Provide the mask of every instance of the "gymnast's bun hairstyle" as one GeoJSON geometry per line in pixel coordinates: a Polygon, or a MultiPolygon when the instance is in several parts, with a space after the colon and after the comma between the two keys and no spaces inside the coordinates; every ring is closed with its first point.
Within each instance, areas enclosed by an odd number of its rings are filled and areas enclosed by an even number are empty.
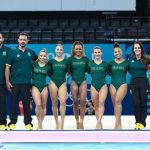
{"type": "Polygon", "coordinates": [[[115,42],[113,46],[115,47],[113,48],[117,48],[121,46],[120,45],[118,42],[115,42]]]}
{"type": "Polygon", "coordinates": [[[62,41],[58,41],[57,45],[63,45],[63,42],[62,41]]]}

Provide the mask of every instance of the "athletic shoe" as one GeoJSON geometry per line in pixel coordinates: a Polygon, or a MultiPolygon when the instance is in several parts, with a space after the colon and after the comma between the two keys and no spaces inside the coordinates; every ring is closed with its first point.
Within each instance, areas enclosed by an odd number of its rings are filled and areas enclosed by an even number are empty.
{"type": "Polygon", "coordinates": [[[0,125],[0,130],[7,130],[7,126],[5,125],[0,125]]]}
{"type": "Polygon", "coordinates": [[[25,128],[28,130],[32,130],[33,129],[33,125],[32,124],[29,124],[25,125],[25,128]]]}
{"type": "Polygon", "coordinates": [[[136,123],[134,129],[137,130],[139,129],[139,124],[141,123],[136,123]]]}
{"type": "Polygon", "coordinates": [[[143,124],[141,123],[139,123],[138,129],[141,130],[145,128],[143,124]]]}
{"type": "Polygon", "coordinates": [[[9,124],[8,127],[9,130],[14,130],[16,127],[16,125],[14,124],[9,124]]]}

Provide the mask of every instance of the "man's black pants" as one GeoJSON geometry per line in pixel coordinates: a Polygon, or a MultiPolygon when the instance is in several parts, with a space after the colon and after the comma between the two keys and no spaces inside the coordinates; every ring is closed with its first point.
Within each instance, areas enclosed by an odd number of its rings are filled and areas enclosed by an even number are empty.
{"type": "Polygon", "coordinates": [[[17,120],[18,106],[19,100],[19,96],[22,96],[23,107],[24,111],[24,123],[25,125],[30,124],[31,124],[32,119],[31,116],[30,102],[31,90],[30,92],[31,88],[31,85],[29,84],[15,84],[17,85],[13,85],[11,93],[11,107],[10,120],[11,120],[9,124],[16,124],[17,120]]]}

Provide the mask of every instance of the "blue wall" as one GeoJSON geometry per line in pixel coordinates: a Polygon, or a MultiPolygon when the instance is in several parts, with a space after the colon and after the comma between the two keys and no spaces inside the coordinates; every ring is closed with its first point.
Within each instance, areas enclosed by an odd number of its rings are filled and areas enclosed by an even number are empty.
{"type": "MultiPolygon", "coordinates": [[[[85,55],[91,59],[92,59],[92,51],[93,47],[98,46],[99,46],[102,48],[103,56],[102,54],[102,59],[106,61],[110,61],[110,60],[114,59],[113,50],[113,44],[85,44],[84,47],[85,55]]],[[[127,75],[128,91],[126,96],[123,101],[123,114],[125,115],[129,115],[133,114],[132,103],[131,96],[129,91],[130,87],[129,82],[130,84],[130,76],[128,73],[127,75]]],[[[39,51],[43,48],[46,48],[47,50],[49,60],[50,59],[54,57],[55,57],[54,50],[55,52],[55,44],[29,44],[27,47],[33,49],[38,55],[39,51]]],[[[66,102],[67,104],[66,114],[68,115],[72,115],[73,114],[73,110],[72,107],[73,103],[70,91],[70,83],[71,79],[69,79],[68,82],[68,98],[66,102]]],[[[109,92],[105,103],[105,114],[108,115],[112,115],[113,113],[113,108],[110,96],[110,94],[109,92]]],[[[123,51],[123,56],[124,58],[128,58],[131,53],[131,45],[129,44],[122,44],[120,45],[123,51]]],[[[64,53],[65,58],[68,58],[70,56],[72,45],[70,44],[64,44],[64,48],[65,54],[64,53]]],[[[91,100],[90,93],[90,75],[87,74],[86,76],[88,85],[88,93],[86,101],[88,101],[90,98],[91,100]]],[[[48,98],[47,107],[47,114],[50,115],[51,113],[52,115],[50,95],[48,98]]],[[[150,44],[145,44],[144,46],[146,51],[149,56],[150,54],[150,44]]],[[[148,97],[148,111],[150,114],[150,94],[148,97]]],[[[106,78],[106,81],[109,87],[110,82],[110,78],[108,75],[106,78]]],[[[13,49],[18,45],[12,44],[7,45],[13,49]]],[[[8,105],[7,110],[9,114],[9,103],[10,99],[8,97],[8,105]]],[[[150,82],[150,72],[148,72],[149,80],[150,82]]],[[[50,78],[47,78],[47,83],[49,83],[50,78]]],[[[33,103],[33,105],[33,109],[35,106],[33,103]]],[[[34,109],[33,110],[33,115],[34,113],[34,109]]]]}

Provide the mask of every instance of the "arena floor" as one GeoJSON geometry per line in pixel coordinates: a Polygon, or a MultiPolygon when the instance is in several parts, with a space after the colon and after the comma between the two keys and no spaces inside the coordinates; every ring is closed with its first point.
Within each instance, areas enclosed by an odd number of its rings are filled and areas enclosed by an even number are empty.
{"type": "MultiPolygon", "coordinates": [[[[122,116],[122,124],[123,130],[133,130],[134,128],[135,120],[134,116],[122,116]]],[[[103,129],[106,130],[113,130],[114,128],[115,121],[115,117],[112,115],[108,116],[103,116],[102,122],[103,124],[103,129]]],[[[85,116],[84,125],[85,130],[95,130],[96,128],[96,118],[93,114],[92,116],[85,116]]],[[[52,116],[46,116],[43,123],[43,130],[55,130],[55,124],[54,117],[52,116]]],[[[74,116],[66,116],[65,119],[64,130],[76,130],[76,127],[75,120],[74,116]]],[[[25,130],[24,124],[23,121],[23,117],[19,115],[18,122],[16,125],[16,130],[25,130]]],[[[33,116],[33,126],[34,124],[33,130],[36,130],[37,128],[37,121],[36,116],[33,116]]],[[[150,116],[148,116],[147,119],[147,125],[145,129],[146,130],[150,130],[150,116]]],[[[8,121],[9,123],[9,120],[8,121]]]]}
{"type": "Polygon", "coordinates": [[[147,122],[147,126],[144,130],[138,131],[133,129],[134,127],[134,116],[122,116],[122,120],[123,130],[114,130],[114,124],[115,120],[114,116],[104,116],[102,121],[104,129],[102,130],[96,130],[95,127],[96,121],[95,116],[85,116],[85,130],[75,130],[75,121],[74,116],[66,116],[64,130],[55,130],[55,125],[53,116],[46,116],[43,125],[44,130],[36,130],[37,126],[37,120],[35,116],[33,118],[33,122],[34,126],[33,131],[26,131],[24,127],[23,121],[23,117],[19,116],[16,130],[10,131],[0,131],[0,150],[14,150],[18,149],[25,150],[48,150],[46,149],[59,150],[94,150],[98,149],[103,150],[139,150],[137,149],[144,150],[150,150],[150,118],[148,115],[147,122]]]}

